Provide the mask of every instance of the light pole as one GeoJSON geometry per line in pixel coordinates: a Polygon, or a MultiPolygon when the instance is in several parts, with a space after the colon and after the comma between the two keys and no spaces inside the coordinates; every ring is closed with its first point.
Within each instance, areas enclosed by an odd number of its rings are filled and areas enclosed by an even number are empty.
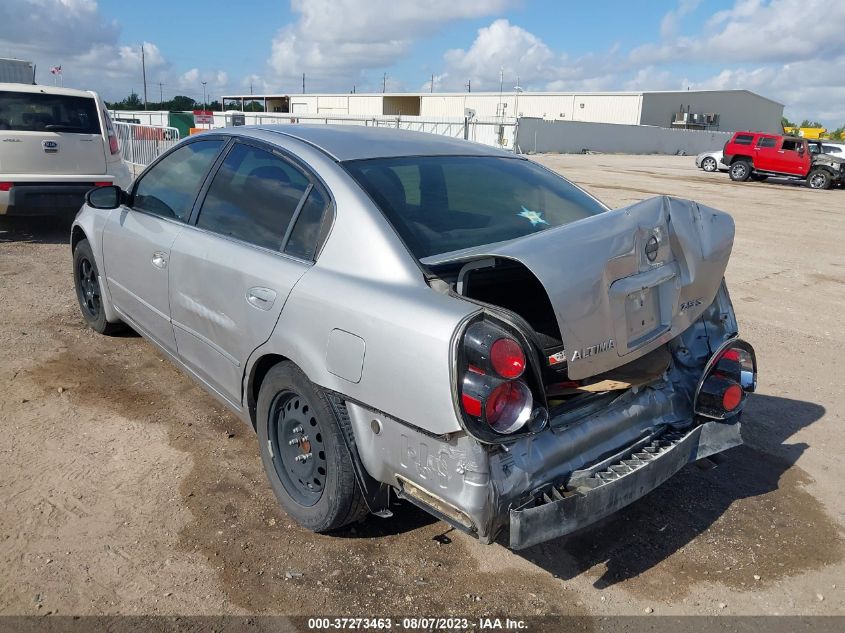
{"type": "Polygon", "coordinates": [[[207,81],[202,81],[203,91],[203,110],[206,110],[206,87],[207,81]]]}
{"type": "Polygon", "coordinates": [[[518,101],[519,94],[523,92],[523,88],[518,85],[514,86],[515,94],[515,102],[514,115],[519,118],[518,101]]]}

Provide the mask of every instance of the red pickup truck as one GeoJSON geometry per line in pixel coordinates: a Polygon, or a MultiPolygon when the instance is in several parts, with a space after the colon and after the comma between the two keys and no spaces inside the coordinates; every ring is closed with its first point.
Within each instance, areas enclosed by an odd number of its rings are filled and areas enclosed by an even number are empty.
{"type": "Polygon", "coordinates": [[[826,189],[845,180],[845,160],[823,153],[820,144],[802,138],[754,132],[736,132],[724,147],[723,162],[729,166],[729,174],[732,181],[763,180],[770,176],[804,180],[811,189],[826,189]]]}

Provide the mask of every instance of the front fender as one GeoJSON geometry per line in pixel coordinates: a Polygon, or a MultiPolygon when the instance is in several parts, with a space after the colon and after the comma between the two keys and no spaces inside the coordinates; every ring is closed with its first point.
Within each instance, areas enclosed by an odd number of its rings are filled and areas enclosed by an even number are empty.
{"type": "Polygon", "coordinates": [[[103,253],[102,240],[103,230],[109,216],[114,211],[93,209],[87,205],[83,205],[77,215],[72,225],[70,235],[70,244],[72,252],[78,242],[82,239],[87,239],[92,249],[99,274],[99,282],[102,295],[102,305],[106,315],[106,320],[110,323],[117,323],[121,320],[113,306],[106,280],[106,265],[103,253]]]}

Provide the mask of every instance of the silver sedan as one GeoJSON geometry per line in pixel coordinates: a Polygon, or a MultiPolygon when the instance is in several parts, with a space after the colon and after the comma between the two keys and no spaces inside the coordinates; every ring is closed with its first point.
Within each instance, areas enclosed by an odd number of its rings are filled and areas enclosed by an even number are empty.
{"type": "Polygon", "coordinates": [[[723,171],[727,171],[729,167],[722,162],[723,154],[723,150],[717,150],[715,151],[705,152],[698,155],[695,160],[696,167],[708,172],[723,171]]]}
{"type": "Polygon", "coordinates": [[[217,130],[190,137],[152,163],[126,191],[111,186],[91,190],[72,227],[73,274],[82,317],[95,330],[107,335],[127,326],[137,331],[256,431],[265,471],[281,505],[299,523],[318,532],[334,531],[370,513],[387,519],[402,498],[488,543],[504,532],[518,549],[584,527],[646,494],[689,462],[740,444],[740,414],[757,380],[753,348],[737,337],[737,324],[723,277],[733,243],[734,225],[729,215],[688,201],[660,197],[614,211],[562,177],[525,158],[474,143],[427,134],[360,127],[289,125],[217,130]]]}

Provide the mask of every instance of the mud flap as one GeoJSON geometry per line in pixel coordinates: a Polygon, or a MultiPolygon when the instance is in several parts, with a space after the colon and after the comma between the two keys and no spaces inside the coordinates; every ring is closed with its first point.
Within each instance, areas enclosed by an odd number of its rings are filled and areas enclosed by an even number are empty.
{"type": "Polygon", "coordinates": [[[520,508],[510,510],[510,548],[517,550],[568,534],[591,524],[619,510],[647,494],[669,479],[687,464],[743,443],[740,436],[740,424],[738,420],[731,423],[713,421],[702,424],[687,432],[668,431],[644,446],[633,447],[628,455],[581,480],[577,488],[562,495],[554,489],[520,508]]]}

